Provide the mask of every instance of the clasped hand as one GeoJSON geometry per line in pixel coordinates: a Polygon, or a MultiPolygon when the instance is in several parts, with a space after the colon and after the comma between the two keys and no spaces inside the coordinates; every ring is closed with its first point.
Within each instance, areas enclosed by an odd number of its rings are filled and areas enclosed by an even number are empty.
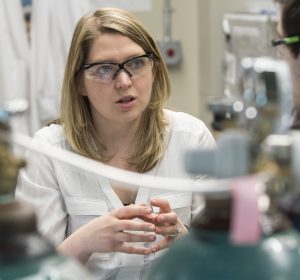
{"type": "MultiPolygon", "coordinates": [[[[122,252],[132,254],[146,254],[154,253],[168,247],[172,241],[180,235],[187,233],[187,229],[178,218],[176,214],[171,208],[168,201],[165,199],[159,199],[157,198],[149,200],[151,205],[160,209],[158,213],[153,213],[151,208],[146,206],[145,204],[139,205],[130,205],[123,208],[117,209],[109,213],[107,219],[105,222],[106,226],[103,228],[102,237],[105,241],[102,246],[105,252],[109,252],[113,251],[118,252],[122,252]],[[147,247],[139,246],[132,242],[154,242],[156,239],[156,235],[161,235],[165,238],[147,247]]],[[[106,219],[103,215],[100,219],[106,219]]],[[[102,242],[99,239],[98,242],[102,242]]]]}
{"type": "Polygon", "coordinates": [[[145,255],[153,253],[168,247],[171,242],[179,235],[187,234],[187,230],[170,206],[167,200],[155,198],[150,200],[151,205],[160,209],[159,213],[153,213],[151,208],[144,205],[130,205],[122,208],[116,209],[106,214],[94,219],[76,231],[66,239],[59,247],[60,252],[64,254],[73,256],[82,262],[86,262],[93,253],[120,252],[131,254],[140,254],[145,255]],[[133,242],[153,242],[148,248],[133,242]],[[155,243],[156,235],[161,235],[165,238],[155,243]]]}
{"type": "Polygon", "coordinates": [[[173,240],[183,235],[188,233],[188,230],[178,218],[177,215],[171,208],[168,201],[165,199],[160,199],[156,198],[150,200],[151,205],[160,208],[159,213],[155,214],[156,213],[151,213],[147,218],[148,221],[155,225],[155,233],[163,236],[165,238],[153,244],[150,248],[150,253],[154,253],[160,250],[167,248],[173,240]]]}

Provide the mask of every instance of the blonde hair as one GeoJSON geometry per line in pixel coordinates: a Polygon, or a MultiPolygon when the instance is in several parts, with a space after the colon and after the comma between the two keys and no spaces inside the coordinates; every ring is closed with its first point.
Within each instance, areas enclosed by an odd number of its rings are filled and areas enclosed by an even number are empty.
{"type": "Polygon", "coordinates": [[[124,10],[114,8],[96,9],[96,11],[81,18],[77,24],[73,35],[64,76],[61,101],[61,117],[59,122],[63,125],[66,137],[71,147],[75,152],[93,159],[104,162],[108,159],[104,156],[105,147],[101,139],[96,133],[91,114],[89,102],[86,96],[81,95],[82,83],[83,75],[81,67],[85,62],[93,39],[104,33],[119,33],[129,38],[143,48],[146,53],[153,53],[155,57],[154,60],[153,70],[154,79],[150,101],[142,116],[136,135],[134,144],[135,152],[128,161],[129,164],[133,165],[138,172],[145,172],[152,169],[158,162],[163,155],[164,147],[164,129],[167,124],[163,114],[163,105],[170,94],[170,83],[166,67],[158,48],[150,35],[138,20],[132,15],[124,10]]]}

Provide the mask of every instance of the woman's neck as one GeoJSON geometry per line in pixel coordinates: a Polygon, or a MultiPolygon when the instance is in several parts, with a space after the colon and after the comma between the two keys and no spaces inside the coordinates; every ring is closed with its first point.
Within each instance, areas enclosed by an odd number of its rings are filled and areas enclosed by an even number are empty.
{"type": "Polygon", "coordinates": [[[120,158],[129,158],[133,153],[134,141],[138,127],[139,123],[138,121],[127,123],[99,123],[96,128],[97,132],[101,138],[107,150],[107,154],[109,157],[113,156],[117,156],[120,158]]]}

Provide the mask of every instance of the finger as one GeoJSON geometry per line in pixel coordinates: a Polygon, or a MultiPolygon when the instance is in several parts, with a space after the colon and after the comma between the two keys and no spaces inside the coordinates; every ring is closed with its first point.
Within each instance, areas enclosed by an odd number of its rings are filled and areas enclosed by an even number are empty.
{"type": "Polygon", "coordinates": [[[152,198],[150,201],[151,205],[157,207],[161,208],[160,209],[160,213],[167,213],[172,211],[172,208],[171,208],[169,203],[168,200],[164,199],[156,198],[152,198]]]}
{"type": "Polygon", "coordinates": [[[173,225],[177,223],[177,214],[174,212],[168,212],[170,213],[159,214],[157,218],[157,220],[158,224],[162,225],[165,224],[169,224],[173,225]]]}
{"type": "MultiPolygon", "coordinates": [[[[145,221],[152,222],[153,222],[153,221],[157,216],[158,214],[157,213],[153,213],[153,208],[152,210],[151,205],[150,203],[150,207],[148,206],[150,209],[151,207],[152,213],[146,216],[141,217],[139,217],[145,221]]],[[[147,207],[147,204],[146,203],[142,203],[138,205],[141,206],[145,206],[147,207]]]]}
{"type": "Polygon", "coordinates": [[[169,247],[169,246],[172,241],[173,240],[167,239],[169,238],[164,238],[164,239],[156,243],[152,246],[150,248],[151,253],[154,253],[166,248],[169,247]]]}
{"type": "Polygon", "coordinates": [[[137,217],[141,216],[145,216],[150,214],[152,213],[152,209],[148,207],[144,206],[133,205],[129,205],[115,210],[111,213],[117,218],[120,219],[128,219],[137,217]]]}
{"type": "Polygon", "coordinates": [[[115,230],[118,231],[130,230],[133,231],[155,231],[155,225],[154,225],[150,223],[138,221],[130,220],[119,220],[115,225],[115,230]]]}
{"type": "Polygon", "coordinates": [[[152,242],[156,240],[156,235],[152,234],[142,234],[127,232],[117,232],[115,236],[115,240],[121,242],[152,242]]]}
{"type": "Polygon", "coordinates": [[[169,235],[176,235],[178,230],[176,225],[171,225],[173,226],[156,227],[155,232],[155,233],[166,236],[169,235]]]}
{"type": "Polygon", "coordinates": [[[134,254],[147,255],[151,253],[151,252],[150,248],[142,247],[137,247],[130,245],[126,243],[122,243],[120,246],[118,251],[121,252],[129,254],[134,254]]]}
{"type": "Polygon", "coordinates": [[[151,213],[151,214],[144,216],[140,216],[139,218],[146,222],[153,223],[157,223],[157,217],[160,215],[158,214],[151,213]]]}

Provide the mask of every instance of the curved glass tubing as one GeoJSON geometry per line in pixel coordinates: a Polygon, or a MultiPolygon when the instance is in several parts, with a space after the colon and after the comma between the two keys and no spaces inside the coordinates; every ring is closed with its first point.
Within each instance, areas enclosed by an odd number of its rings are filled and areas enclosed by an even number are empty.
{"type": "MultiPolygon", "coordinates": [[[[224,179],[212,179],[202,178],[201,180],[197,180],[181,178],[174,178],[162,177],[146,174],[142,174],[113,167],[85,157],[75,153],[58,148],[46,143],[42,142],[33,141],[32,137],[21,133],[13,132],[10,137],[10,141],[17,145],[42,154],[49,157],[82,169],[100,176],[102,179],[113,180],[120,183],[125,187],[129,188],[136,187],[144,187],[152,189],[162,189],[172,191],[183,191],[183,186],[185,192],[197,192],[205,194],[216,193],[228,194],[231,186],[232,178],[224,179]]],[[[273,174],[268,172],[260,172],[250,176],[262,182],[268,182],[273,176],[273,174]]],[[[5,135],[0,135],[0,139],[5,139],[5,135]]]]}

